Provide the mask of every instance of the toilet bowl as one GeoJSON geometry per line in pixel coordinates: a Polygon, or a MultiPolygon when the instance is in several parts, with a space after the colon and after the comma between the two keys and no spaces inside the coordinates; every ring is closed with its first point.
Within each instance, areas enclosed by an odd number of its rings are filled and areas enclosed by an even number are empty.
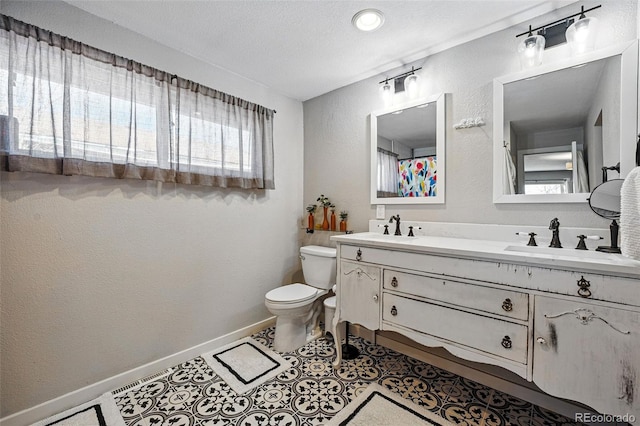
{"type": "Polygon", "coordinates": [[[273,346],[276,351],[283,352],[293,351],[321,335],[319,324],[319,315],[322,309],[321,297],[327,294],[329,290],[335,284],[336,274],[336,249],[318,246],[305,246],[300,248],[303,272],[306,284],[296,283],[283,286],[270,291],[265,296],[265,305],[270,312],[277,317],[273,346]]]}

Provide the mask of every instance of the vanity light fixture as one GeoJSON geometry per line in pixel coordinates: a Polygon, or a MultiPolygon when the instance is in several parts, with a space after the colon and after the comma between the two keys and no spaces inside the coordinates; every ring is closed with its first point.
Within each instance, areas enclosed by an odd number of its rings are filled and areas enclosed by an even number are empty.
{"type": "MultiPolygon", "coordinates": [[[[592,49],[595,43],[595,33],[597,22],[596,18],[586,18],[585,13],[589,12],[601,7],[600,5],[585,10],[583,5],[580,12],[532,29],[529,25],[529,30],[519,34],[515,38],[527,35],[527,40],[535,34],[544,37],[545,43],[543,49],[567,42],[568,41],[574,54],[582,53],[592,49]],[[574,22],[574,17],[580,17],[574,22]]],[[[520,53],[520,43],[518,50],[520,53]]],[[[530,42],[528,46],[533,46],[530,42]]]]}
{"type": "Polygon", "coordinates": [[[421,67],[418,68],[412,67],[411,71],[408,71],[386,79],[379,82],[382,86],[380,88],[381,95],[384,101],[386,106],[390,106],[394,93],[406,92],[408,97],[412,99],[416,97],[419,91],[418,80],[419,82],[419,76],[415,72],[423,68],[421,67]]]}
{"type": "Polygon", "coordinates": [[[595,17],[586,18],[585,13],[584,6],[582,6],[580,15],[577,21],[570,25],[566,32],[566,38],[574,55],[578,55],[594,49],[595,44],[598,21],[595,17]]]}
{"type": "Polygon", "coordinates": [[[520,58],[522,68],[530,68],[542,64],[542,58],[545,45],[545,37],[539,34],[533,35],[531,26],[529,26],[529,31],[527,37],[519,43],[517,50],[520,58]]]}
{"type": "Polygon", "coordinates": [[[359,30],[364,32],[368,32],[373,31],[379,28],[383,25],[385,19],[383,14],[380,10],[374,9],[365,9],[358,12],[353,16],[352,20],[352,24],[359,30]]]}

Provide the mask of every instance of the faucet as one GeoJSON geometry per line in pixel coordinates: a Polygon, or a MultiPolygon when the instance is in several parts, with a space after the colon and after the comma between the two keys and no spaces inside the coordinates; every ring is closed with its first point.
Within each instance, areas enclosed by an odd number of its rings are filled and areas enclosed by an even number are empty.
{"type": "Polygon", "coordinates": [[[396,221],[396,227],[394,235],[396,236],[400,236],[402,235],[400,229],[400,218],[399,213],[398,215],[392,216],[389,221],[389,223],[392,223],[395,219],[396,221]]]}
{"type": "Polygon", "coordinates": [[[550,221],[549,229],[552,230],[552,239],[550,244],[549,247],[558,248],[562,248],[562,246],[559,237],[559,229],[560,223],[557,218],[555,218],[550,221]]]}

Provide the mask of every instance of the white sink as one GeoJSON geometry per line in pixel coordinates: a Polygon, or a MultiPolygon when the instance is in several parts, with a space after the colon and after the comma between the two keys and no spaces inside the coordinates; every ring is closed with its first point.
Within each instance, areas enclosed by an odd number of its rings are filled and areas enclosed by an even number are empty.
{"type": "Polygon", "coordinates": [[[620,255],[589,250],[578,250],[571,248],[559,248],[535,246],[522,246],[510,245],[503,250],[507,251],[541,254],[555,256],[559,256],[583,259],[610,259],[613,257],[617,257],[620,255]]]}

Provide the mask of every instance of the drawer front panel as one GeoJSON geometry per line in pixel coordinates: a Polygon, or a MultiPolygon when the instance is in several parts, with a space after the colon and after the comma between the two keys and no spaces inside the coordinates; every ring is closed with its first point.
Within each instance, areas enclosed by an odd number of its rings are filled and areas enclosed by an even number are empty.
{"type": "MultiPolygon", "coordinates": [[[[479,260],[421,253],[407,252],[361,246],[341,244],[341,257],[345,258],[383,265],[439,275],[469,279],[547,292],[572,296],[582,300],[599,300],[635,306],[640,306],[639,280],[631,278],[617,277],[588,272],[579,272],[571,270],[554,269],[518,264],[512,264],[501,261],[479,260]]],[[[551,266],[554,260],[549,260],[551,266]]]]}
{"type": "Polygon", "coordinates": [[[386,293],[383,293],[383,320],[440,338],[448,340],[524,364],[527,362],[527,327],[501,320],[486,317],[450,308],[386,293]]]}
{"type": "Polygon", "coordinates": [[[437,278],[412,274],[390,270],[384,270],[384,288],[427,298],[460,306],[479,310],[520,320],[527,320],[529,311],[528,306],[528,294],[520,292],[493,288],[460,282],[445,278],[437,278]]]}

